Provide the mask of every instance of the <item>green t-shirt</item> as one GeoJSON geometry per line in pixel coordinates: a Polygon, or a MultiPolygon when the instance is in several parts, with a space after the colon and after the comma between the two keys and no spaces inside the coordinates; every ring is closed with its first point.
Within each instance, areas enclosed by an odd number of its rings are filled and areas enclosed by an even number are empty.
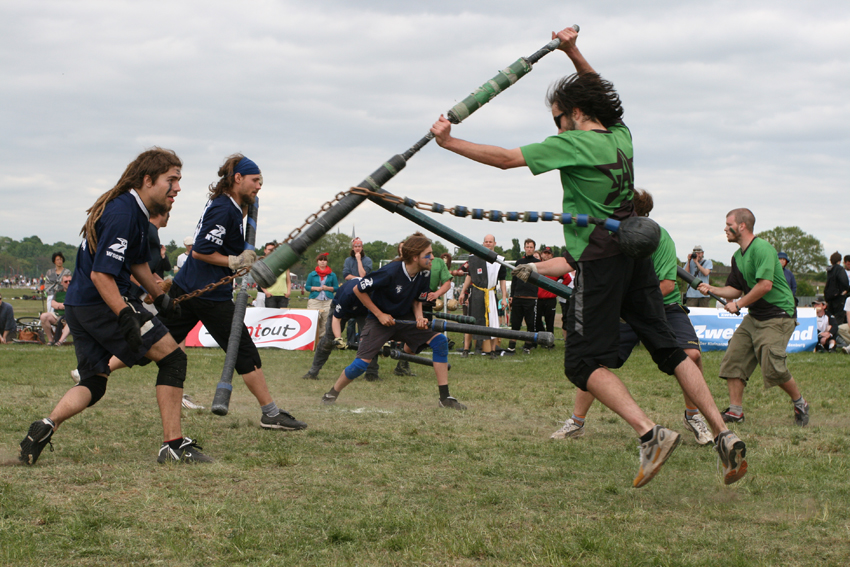
{"type": "Polygon", "coordinates": [[[755,319],[760,321],[780,317],[795,317],[796,311],[794,299],[790,287],[785,278],[783,269],[773,246],[763,239],[756,237],[751,242],[745,251],[737,250],[732,259],[732,270],[727,279],[726,285],[742,291],[746,294],[761,280],[768,280],[773,282],[772,289],[760,299],[748,306],[748,313],[755,319]]]}
{"type": "MultiPolygon", "coordinates": [[[[55,302],[64,304],[66,295],[66,291],[60,288],[60,290],[55,293],[53,299],[55,302]]],[[[64,316],[64,309],[55,309],[54,311],[55,315],[59,317],[64,316]]]]}
{"type": "Polygon", "coordinates": [[[444,261],[440,258],[433,258],[430,273],[430,291],[435,291],[443,284],[451,279],[451,275],[444,261]]]}
{"type": "MultiPolygon", "coordinates": [[[[526,163],[534,175],[559,169],[563,191],[563,212],[620,220],[633,216],[633,196],[634,182],[632,141],[630,131],[621,123],[613,126],[607,131],[595,130],[591,131],[571,130],[548,138],[542,142],[520,147],[526,163]]],[[[591,225],[581,229],[574,224],[563,225],[567,251],[575,260],[584,261],[614,256],[621,252],[610,232],[602,227],[591,225]]]]}
{"type": "MultiPolygon", "coordinates": [[[[675,245],[667,230],[661,227],[661,237],[658,247],[652,256],[652,260],[659,282],[663,280],[668,280],[677,281],[677,272],[678,260],[676,254],[675,245]]],[[[668,305],[677,303],[681,303],[681,293],[676,285],[674,289],[663,298],[663,304],[668,305]]]]}

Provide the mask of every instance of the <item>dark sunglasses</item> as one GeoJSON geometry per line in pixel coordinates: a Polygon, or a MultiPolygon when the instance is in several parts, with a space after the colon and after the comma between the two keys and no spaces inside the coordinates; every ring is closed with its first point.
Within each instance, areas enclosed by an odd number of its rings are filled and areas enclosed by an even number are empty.
{"type": "Polygon", "coordinates": [[[566,114],[567,113],[562,113],[555,116],[554,115],[554,120],[556,127],[556,128],[560,129],[561,127],[561,118],[565,116],[566,114]]]}

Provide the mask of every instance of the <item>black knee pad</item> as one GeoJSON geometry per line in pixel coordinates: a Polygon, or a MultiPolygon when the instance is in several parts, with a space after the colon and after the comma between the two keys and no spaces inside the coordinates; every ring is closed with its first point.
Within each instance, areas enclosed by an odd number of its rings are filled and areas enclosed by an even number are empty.
{"type": "Polygon", "coordinates": [[[81,380],[78,386],[89,389],[92,397],[88,407],[95,405],[103,396],[105,393],[107,385],[107,377],[99,375],[97,375],[81,380]]]}
{"type": "Polygon", "coordinates": [[[182,389],[185,380],[187,368],[187,358],[184,352],[178,347],[171,353],[156,363],[159,368],[156,383],[157,386],[169,386],[182,389]]]}
{"type": "Polygon", "coordinates": [[[652,355],[653,360],[661,371],[669,375],[674,375],[675,369],[678,365],[686,359],[687,355],[682,348],[677,347],[675,348],[666,348],[655,351],[652,355]]]}

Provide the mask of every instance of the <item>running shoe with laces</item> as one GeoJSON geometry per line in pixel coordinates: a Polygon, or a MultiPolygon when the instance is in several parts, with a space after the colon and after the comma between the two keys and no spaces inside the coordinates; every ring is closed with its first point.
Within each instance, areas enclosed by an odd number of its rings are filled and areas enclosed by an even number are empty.
{"type": "Polygon", "coordinates": [[[795,424],[801,427],[806,426],[809,422],[809,404],[806,402],[803,409],[798,408],[795,404],[794,408],[794,412],[795,424]]]}
{"type": "Polygon", "coordinates": [[[680,435],[674,431],[665,428],[659,425],[655,425],[652,430],[652,437],[649,441],[640,444],[639,452],[640,462],[639,471],[633,482],[635,488],[641,487],[651,481],[681,441],[680,435]]]}
{"type": "Polygon", "coordinates": [[[157,463],[176,463],[180,462],[189,463],[202,463],[213,462],[212,458],[200,452],[202,448],[193,440],[185,436],[180,446],[177,450],[172,449],[168,443],[163,443],[159,451],[157,463]]]}
{"type": "Polygon", "coordinates": [[[503,350],[500,355],[504,357],[505,356],[512,356],[516,355],[516,350],[514,349],[509,348],[504,350],[503,350]]]}
{"type": "Polygon", "coordinates": [[[721,412],[722,419],[726,423],[742,423],[745,421],[745,417],[743,413],[739,416],[734,415],[729,412],[730,408],[728,407],[721,412]]]}
{"type": "Polygon", "coordinates": [[[275,417],[269,417],[264,414],[262,415],[260,424],[262,428],[268,429],[295,430],[301,430],[306,428],[307,424],[296,419],[286,411],[281,410],[275,417]]]}
{"type": "Polygon", "coordinates": [[[187,394],[183,394],[181,402],[183,408],[190,409],[205,409],[205,407],[195,402],[193,398],[187,394]]]}
{"type": "Polygon", "coordinates": [[[458,410],[465,410],[468,408],[462,404],[455,398],[451,396],[444,398],[440,398],[439,402],[440,406],[444,408],[448,408],[458,410]]]}
{"type": "Polygon", "coordinates": [[[334,404],[337,400],[338,395],[332,392],[328,392],[323,395],[323,396],[321,400],[323,404],[334,404]]]}
{"type": "Polygon", "coordinates": [[[25,438],[20,442],[20,449],[19,460],[26,465],[34,465],[45,447],[49,442],[52,452],[53,446],[50,440],[54,431],[54,423],[48,418],[43,419],[32,423],[25,438]]]}
{"type": "Polygon", "coordinates": [[[683,418],[683,422],[694,435],[696,440],[699,445],[706,445],[713,442],[713,437],[709,428],[703,416],[699,413],[698,413],[689,418],[687,411],[686,411],[683,418]]]}
{"type": "Polygon", "coordinates": [[[561,439],[582,437],[585,432],[583,423],[579,424],[571,418],[564,422],[564,427],[562,427],[551,435],[549,439],[561,439]]]}
{"type": "Polygon", "coordinates": [[[743,441],[739,439],[735,433],[730,430],[727,430],[719,434],[715,447],[717,451],[724,470],[724,483],[728,485],[740,480],[746,473],[747,469],[747,463],[745,459],[746,453],[746,447],[743,441]]]}

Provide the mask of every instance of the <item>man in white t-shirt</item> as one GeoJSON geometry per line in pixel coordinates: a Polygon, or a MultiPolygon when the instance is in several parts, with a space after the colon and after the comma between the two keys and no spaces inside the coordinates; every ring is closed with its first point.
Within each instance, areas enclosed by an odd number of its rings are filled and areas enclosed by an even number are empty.
{"type": "Polygon", "coordinates": [[[178,256],[174,269],[175,276],[181,268],[182,268],[192,251],[194,240],[193,236],[189,236],[184,239],[183,243],[186,251],[178,256]]]}

